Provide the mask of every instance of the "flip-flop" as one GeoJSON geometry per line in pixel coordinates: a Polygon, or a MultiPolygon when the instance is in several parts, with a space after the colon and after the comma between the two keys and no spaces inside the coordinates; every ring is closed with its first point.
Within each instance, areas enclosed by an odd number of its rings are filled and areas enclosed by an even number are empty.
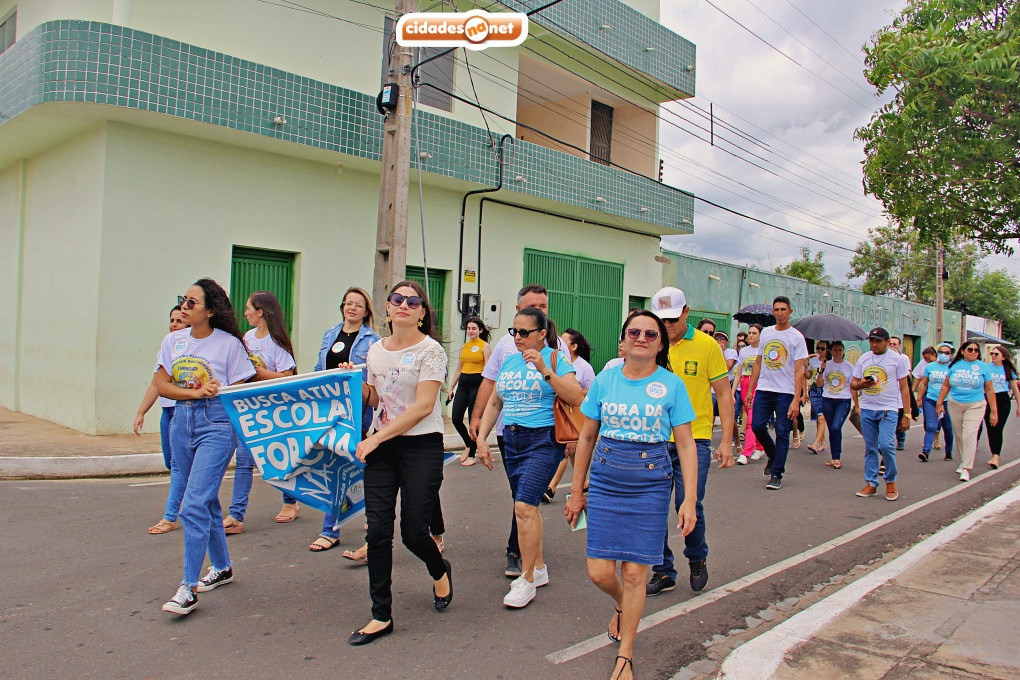
{"type": "Polygon", "coordinates": [[[831,462],[833,463],[832,467],[835,469],[841,469],[842,465],[841,464],[841,460],[838,459],[831,462]]]}
{"type": "Polygon", "coordinates": [[[342,557],[349,560],[367,565],[368,561],[367,556],[363,558],[356,557],[352,551],[348,550],[344,550],[342,553],[342,557]]]}
{"type": "Polygon", "coordinates": [[[818,454],[823,450],[821,449],[815,448],[814,444],[810,444],[805,447],[814,454],[818,454]]]}
{"type": "Polygon", "coordinates": [[[335,538],[324,536],[318,536],[309,547],[309,551],[314,552],[323,552],[331,549],[339,543],[339,538],[335,538]]]}
{"type": "Polygon", "coordinates": [[[171,522],[162,518],[161,520],[147,530],[150,535],[161,535],[180,528],[180,523],[177,521],[171,522]]]}
{"type": "Polygon", "coordinates": [[[300,512],[300,507],[296,504],[286,504],[275,517],[275,521],[278,523],[289,523],[294,521],[298,516],[300,512]],[[293,509],[292,515],[289,511],[286,515],[285,511],[293,509]]]}
{"type": "Polygon", "coordinates": [[[986,464],[992,469],[998,469],[998,465],[990,461],[986,464]]]}
{"type": "Polygon", "coordinates": [[[607,631],[607,635],[612,642],[618,643],[623,639],[620,635],[620,618],[623,612],[617,608],[615,610],[616,614],[615,615],[617,630],[617,634],[618,635],[614,636],[611,631],[607,631]]]}

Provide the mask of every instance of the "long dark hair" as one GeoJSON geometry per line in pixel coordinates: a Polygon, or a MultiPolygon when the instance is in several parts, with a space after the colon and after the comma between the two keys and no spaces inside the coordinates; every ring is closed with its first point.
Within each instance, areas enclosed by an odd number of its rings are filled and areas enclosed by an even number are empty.
{"type": "Polygon", "coordinates": [[[665,324],[662,319],[653,313],[647,310],[642,310],[632,313],[625,321],[620,336],[621,342],[625,339],[627,329],[634,320],[640,317],[648,317],[655,321],[660,334],[659,338],[661,345],[660,349],[656,355],[656,364],[668,370],[672,371],[669,359],[669,340],[665,324]]]}
{"type": "Polygon", "coordinates": [[[555,350],[558,348],[557,337],[554,323],[541,309],[534,307],[528,307],[518,311],[516,316],[526,316],[532,318],[538,330],[545,329],[547,333],[545,340],[547,345],[555,350]]]}
{"type": "Polygon", "coordinates": [[[228,294],[217,282],[207,277],[198,280],[193,284],[202,288],[205,297],[204,304],[205,308],[214,314],[209,321],[211,327],[229,333],[243,343],[243,336],[239,329],[237,321],[228,294]]]}
{"type": "Polygon", "coordinates": [[[276,296],[270,291],[261,290],[253,292],[248,299],[254,309],[262,311],[270,335],[276,344],[287,351],[293,359],[294,355],[293,348],[284,323],[282,308],[276,296]]]}
{"type": "Polygon", "coordinates": [[[963,343],[956,353],[953,359],[950,363],[948,368],[952,368],[953,365],[959,361],[964,359],[963,353],[964,349],[971,345],[973,345],[978,348],[980,353],[980,345],[976,341],[970,340],[963,343]]]}
{"type": "Polygon", "coordinates": [[[1005,373],[1005,377],[1007,381],[1017,379],[1018,373],[1016,368],[1008,353],[1002,345],[998,345],[994,349],[998,350],[1001,356],[1005,373]]]}
{"type": "Polygon", "coordinates": [[[577,345],[577,353],[579,357],[590,363],[591,359],[591,346],[581,332],[572,328],[568,328],[563,332],[571,337],[571,343],[577,345]]]}
{"type": "Polygon", "coordinates": [[[468,324],[474,323],[480,330],[479,335],[480,339],[485,342],[489,342],[490,338],[489,330],[479,316],[471,316],[465,323],[465,329],[468,324]]]}
{"type": "Polygon", "coordinates": [[[178,305],[173,306],[170,311],[169,314],[172,319],[172,316],[173,312],[182,310],[182,306],[180,304],[176,304],[178,305]]]}
{"type": "MultiPolygon", "coordinates": [[[[387,296],[387,300],[398,288],[407,287],[414,289],[416,294],[422,299],[422,306],[425,311],[419,330],[426,335],[434,339],[438,339],[433,317],[433,311],[429,303],[426,292],[420,284],[414,281],[408,280],[404,280],[394,285],[387,296]]],[[[392,321],[387,320],[387,326],[392,334],[392,321]]]]}

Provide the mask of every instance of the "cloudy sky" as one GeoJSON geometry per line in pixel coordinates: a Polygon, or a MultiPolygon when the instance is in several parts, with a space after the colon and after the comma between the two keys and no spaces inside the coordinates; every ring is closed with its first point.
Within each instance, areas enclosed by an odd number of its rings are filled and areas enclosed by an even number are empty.
{"type": "MultiPolygon", "coordinates": [[[[855,129],[867,123],[882,102],[864,77],[863,46],[874,32],[890,24],[903,6],[902,0],[662,0],[662,23],[697,45],[697,96],[682,105],[673,104],[661,113],[660,136],[667,182],[717,203],[795,232],[787,234],[696,202],[695,235],[665,238],[667,248],[705,257],[771,269],[798,257],[801,244],[823,252],[827,270],[837,282],[844,282],[852,253],[802,239],[805,235],[852,249],[865,238],[868,228],[885,224],[881,204],[862,191],[862,145],[852,137],[855,129]],[[694,136],[709,137],[699,126],[709,127],[702,114],[712,103],[716,120],[716,147],[694,136]]],[[[985,264],[1020,273],[1016,260],[993,255],[985,264]]]]}

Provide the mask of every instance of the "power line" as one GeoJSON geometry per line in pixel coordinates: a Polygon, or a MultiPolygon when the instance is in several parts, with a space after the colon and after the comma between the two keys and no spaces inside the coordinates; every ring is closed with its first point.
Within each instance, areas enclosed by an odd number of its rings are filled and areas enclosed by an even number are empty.
{"type": "Polygon", "coordinates": [[[860,54],[856,54],[849,49],[812,19],[789,0],[783,0],[797,12],[831,40],[834,43],[842,49],[856,61],[863,64],[860,54]]]}

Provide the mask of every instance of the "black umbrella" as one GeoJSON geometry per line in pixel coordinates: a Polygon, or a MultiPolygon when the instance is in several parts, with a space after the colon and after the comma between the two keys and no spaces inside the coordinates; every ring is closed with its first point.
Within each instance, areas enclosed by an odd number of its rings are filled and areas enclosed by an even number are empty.
{"type": "Polygon", "coordinates": [[[743,307],[732,317],[739,322],[749,324],[757,323],[766,326],[774,325],[777,321],[771,312],[771,306],[763,303],[756,303],[743,307]]]}
{"type": "Polygon", "coordinates": [[[864,340],[868,338],[868,333],[861,327],[853,322],[834,314],[818,314],[805,317],[792,324],[796,328],[808,339],[817,340],[838,340],[842,341],[859,340],[864,340]]]}

